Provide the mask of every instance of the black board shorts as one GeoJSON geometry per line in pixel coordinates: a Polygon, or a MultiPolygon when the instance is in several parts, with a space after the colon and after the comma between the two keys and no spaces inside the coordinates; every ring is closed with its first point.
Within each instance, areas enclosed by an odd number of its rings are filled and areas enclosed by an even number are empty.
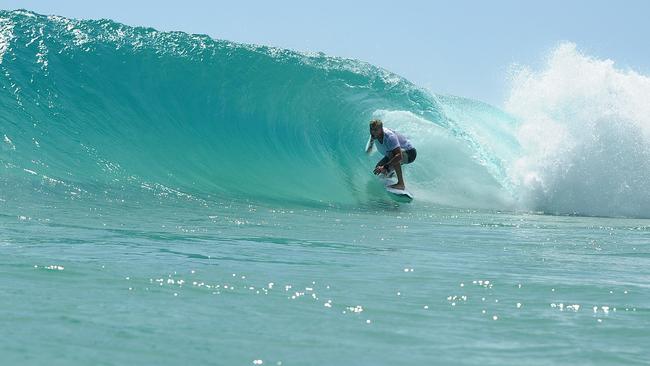
{"type": "MultiPolygon", "coordinates": [[[[412,163],[416,158],[417,157],[417,153],[416,149],[412,149],[406,150],[402,149],[401,151],[403,157],[401,165],[408,164],[412,163]]],[[[390,159],[389,157],[383,157],[385,158],[381,159],[377,166],[381,166],[386,165],[390,159]]]]}

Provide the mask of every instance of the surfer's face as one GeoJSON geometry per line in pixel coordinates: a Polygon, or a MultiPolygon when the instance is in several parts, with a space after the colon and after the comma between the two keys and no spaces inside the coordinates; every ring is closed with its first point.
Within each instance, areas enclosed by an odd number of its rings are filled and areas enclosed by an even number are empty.
{"type": "Polygon", "coordinates": [[[381,127],[370,127],[370,133],[373,138],[379,138],[382,132],[382,131],[381,127]]]}

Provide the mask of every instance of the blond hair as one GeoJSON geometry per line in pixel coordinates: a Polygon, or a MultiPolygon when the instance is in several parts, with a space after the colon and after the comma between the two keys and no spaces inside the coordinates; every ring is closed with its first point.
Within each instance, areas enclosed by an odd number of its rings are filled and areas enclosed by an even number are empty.
{"type": "Polygon", "coordinates": [[[373,119],[375,120],[371,120],[369,124],[370,128],[376,129],[380,129],[384,126],[383,125],[382,121],[378,119],[373,119]]]}

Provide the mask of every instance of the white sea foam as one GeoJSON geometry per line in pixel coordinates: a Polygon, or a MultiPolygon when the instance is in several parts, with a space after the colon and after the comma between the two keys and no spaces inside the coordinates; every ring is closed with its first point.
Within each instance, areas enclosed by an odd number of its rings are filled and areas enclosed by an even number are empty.
{"type": "Polygon", "coordinates": [[[0,18],[0,64],[2,64],[4,56],[9,47],[9,43],[14,37],[13,33],[14,23],[10,19],[6,18],[0,18]]]}
{"type": "Polygon", "coordinates": [[[617,68],[612,60],[602,60],[582,54],[573,43],[565,43],[558,46],[550,55],[544,68],[538,72],[525,67],[514,70],[511,94],[505,105],[508,112],[519,118],[522,123],[518,131],[518,138],[524,154],[511,166],[510,176],[519,187],[522,200],[529,208],[555,213],[576,213],[611,216],[650,216],[650,192],[646,189],[650,181],[650,105],[647,101],[650,96],[650,78],[634,71],[617,68]]]}

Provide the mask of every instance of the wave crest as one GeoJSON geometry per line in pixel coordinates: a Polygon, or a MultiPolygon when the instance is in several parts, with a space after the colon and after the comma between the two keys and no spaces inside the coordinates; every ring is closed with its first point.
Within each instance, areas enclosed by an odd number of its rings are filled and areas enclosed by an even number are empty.
{"type": "Polygon", "coordinates": [[[525,68],[517,70],[514,74],[511,94],[506,104],[506,110],[518,118],[521,122],[517,135],[522,147],[522,156],[515,161],[510,173],[521,189],[521,197],[526,207],[553,213],[572,213],[608,216],[650,216],[650,192],[647,188],[650,181],[650,106],[647,102],[650,91],[650,78],[633,71],[617,69],[612,60],[602,60],[584,55],[571,43],[563,43],[551,53],[543,70],[535,71],[525,68]]]}

